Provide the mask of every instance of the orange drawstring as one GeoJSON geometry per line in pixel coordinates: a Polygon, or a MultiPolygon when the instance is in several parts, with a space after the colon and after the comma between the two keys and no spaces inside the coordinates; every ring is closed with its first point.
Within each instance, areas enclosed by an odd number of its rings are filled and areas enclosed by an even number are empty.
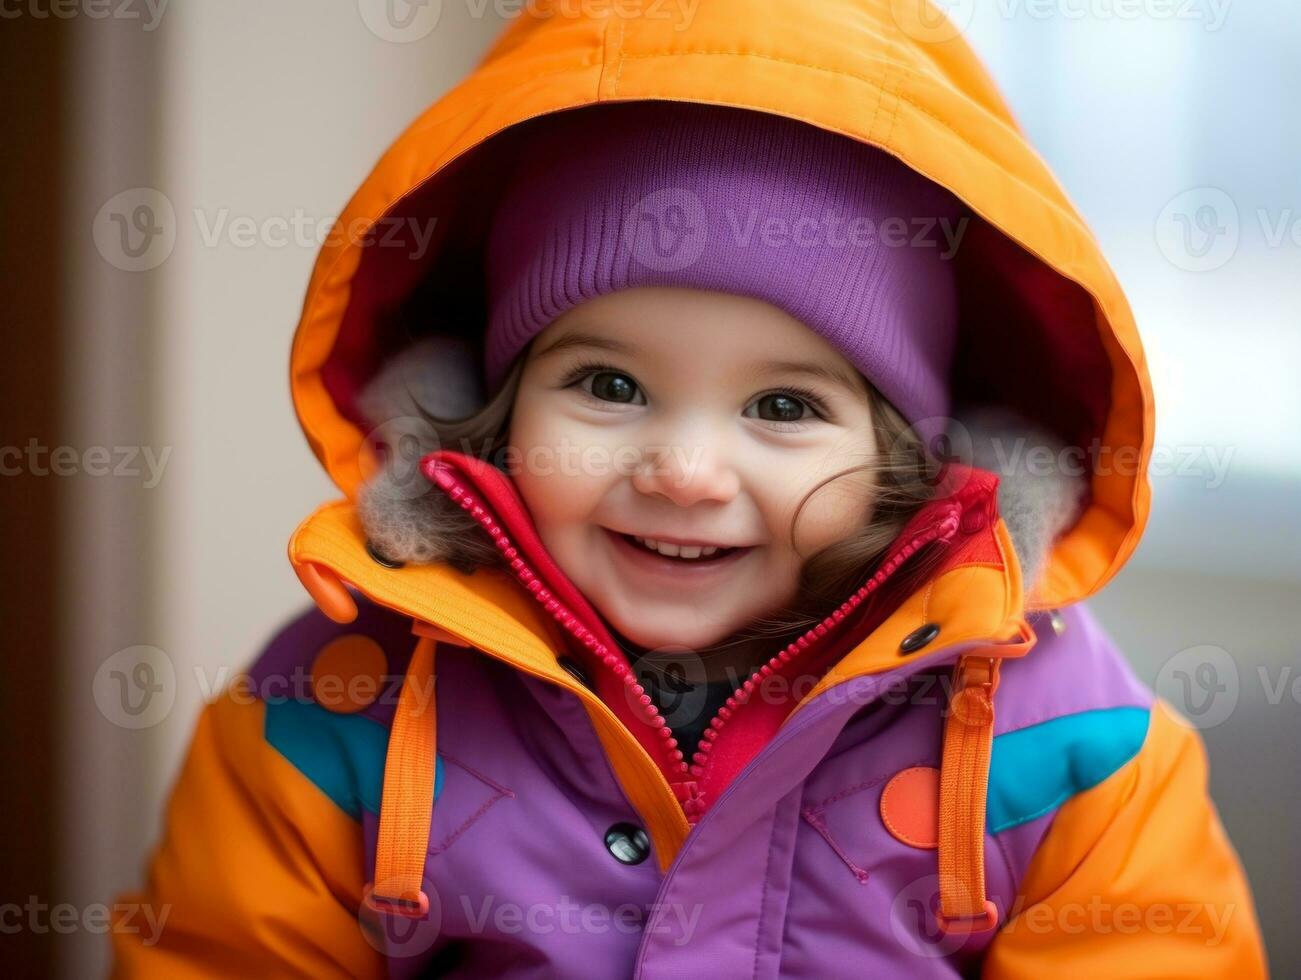
{"type": "Polygon", "coordinates": [[[1023,656],[1037,640],[1027,623],[1021,627],[1022,642],[992,646],[960,658],[954,672],[954,691],[945,723],[941,764],[938,839],[938,868],[940,908],[936,921],[945,933],[980,933],[997,927],[999,917],[997,908],[986,896],[984,844],[988,779],[995,716],[993,698],[999,682],[1000,662],[1007,657],[1023,656]]]}
{"type": "Polygon", "coordinates": [[[945,724],[940,782],[938,853],[940,902],[939,923],[944,932],[982,932],[993,928],[999,919],[996,907],[986,899],[984,871],[984,829],[988,773],[993,731],[993,693],[997,686],[999,661],[992,658],[967,656],[960,659],[955,672],[955,689],[945,724]]]}
{"type": "Polygon", "coordinates": [[[437,740],[435,681],[435,642],[453,640],[448,634],[418,622],[413,629],[419,638],[405,674],[388,744],[380,810],[374,881],[365,888],[364,901],[371,910],[421,919],[428,914],[429,900],[422,887],[433,809],[437,740]]]}

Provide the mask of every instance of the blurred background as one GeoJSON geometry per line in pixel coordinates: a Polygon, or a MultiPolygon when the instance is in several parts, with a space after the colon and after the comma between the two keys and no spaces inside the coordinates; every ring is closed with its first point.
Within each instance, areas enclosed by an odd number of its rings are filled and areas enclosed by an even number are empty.
{"type": "MultiPolygon", "coordinates": [[[[7,98],[6,146],[0,151],[5,307],[0,364],[0,560],[6,675],[0,686],[0,759],[6,779],[0,903],[67,907],[63,926],[3,923],[0,958],[15,974],[79,977],[104,973],[108,947],[96,910],[139,881],[173,775],[202,702],[241,669],[274,628],[307,603],[283,553],[290,532],[313,507],[335,495],[300,437],[287,394],[287,350],[315,252],[331,221],[385,146],[413,116],[463,75],[521,3],[498,0],[276,0],[183,0],[8,0],[0,10],[0,72],[7,98]],[[162,693],[143,710],[122,701],[114,685],[124,664],[143,664],[162,693]],[[123,249],[132,234],[149,247],[123,249]]],[[[1252,880],[1276,976],[1301,973],[1301,944],[1294,923],[1301,846],[1293,808],[1301,801],[1301,405],[1294,374],[1301,359],[1301,112],[1301,11],[1289,0],[951,0],[941,5],[981,53],[1026,129],[1100,239],[1134,305],[1155,379],[1159,420],[1153,517],[1139,554],[1092,605],[1143,676],[1202,729],[1212,760],[1212,793],[1252,880]]]]}

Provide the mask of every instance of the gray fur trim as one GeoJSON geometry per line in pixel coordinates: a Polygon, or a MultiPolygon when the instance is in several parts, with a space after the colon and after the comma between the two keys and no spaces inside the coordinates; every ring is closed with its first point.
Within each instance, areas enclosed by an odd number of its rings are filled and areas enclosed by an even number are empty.
{"type": "Polygon", "coordinates": [[[1010,410],[999,407],[984,407],[964,412],[951,422],[948,432],[954,452],[963,460],[1000,477],[997,496],[999,512],[1006,525],[1022,569],[1024,590],[1029,593],[1042,572],[1051,546],[1078,518],[1088,486],[1085,475],[1065,472],[1062,467],[1064,444],[1010,410]]]}
{"type": "Polygon", "coordinates": [[[358,399],[358,408],[374,426],[383,426],[397,419],[419,417],[427,415],[446,420],[460,419],[472,415],[484,402],[476,356],[466,341],[448,336],[437,336],[420,340],[388,361],[377,375],[367,385],[358,399]]]}
{"type": "Polygon", "coordinates": [[[358,499],[358,514],[370,543],[383,557],[396,561],[415,563],[432,563],[446,558],[439,546],[449,539],[447,508],[443,506],[444,499],[420,473],[402,476],[398,468],[386,465],[361,489],[358,499]]]}
{"type": "Polygon", "coordinates": [[[427,416],[454,421],[472,415],[483,403],[476,357],[468,344],[458,338],[439,336],[421,340],[391,359],[361,393],[357,404],[371,425],[370,442],[388,447],[382,468],[361,488],[358,498],[358,513],[371,545],[386,558],[400,562],[431,563],[447,559],[442,546],[460,528],[459,509],[433,488],[417,467],[420,459],[438,446],[427,416]]]}

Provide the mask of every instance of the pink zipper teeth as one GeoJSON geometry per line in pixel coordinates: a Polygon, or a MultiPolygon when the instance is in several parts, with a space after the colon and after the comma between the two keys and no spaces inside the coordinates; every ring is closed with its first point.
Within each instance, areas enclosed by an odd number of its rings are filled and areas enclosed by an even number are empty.
{"type": "Polygon", "coordinates": [[[687,796],[681,800],[688,822],[694,825],[705,811],[705,798],[696,781],[704,775],[715,741],[736,709],[748,701],[757,685],[779,668],[806,653],[885,582],[924,545],[950,539],[958,531],[960,507],[955,505],[948,516],[911,540],[886,560],[874,576],[820,623],[812,627],[753,673],[728,699],[711,720],[689,764],[667,722],[627,664],[605,646],[564,604],[555,598],[520,555],[509,536],[475,495],[445,467],[439,467],[435,478],[438,485],[485,529],[522,584],[556,621],[604,663],[628,687],[661,740],[657,743],[665,749],[670,767],[681,777],[695,777],[678,784],[687,796]]]}

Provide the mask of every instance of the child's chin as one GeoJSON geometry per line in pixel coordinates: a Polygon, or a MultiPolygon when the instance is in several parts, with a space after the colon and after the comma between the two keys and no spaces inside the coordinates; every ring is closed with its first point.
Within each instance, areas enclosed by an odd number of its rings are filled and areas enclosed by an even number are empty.
{"type": "Polygon", "coordinates": [[[721,642],[735,631],[715,625],[696,625],[689,622],[690,610],[684,610],[683,615],[675,619],[667,610],[663,615],[645,619],[638,617],[630,621],[611,623],[623,639],[640,648],[648,650],[664,648],[684,648],[690,650],[704,650],[721,642]]]}

